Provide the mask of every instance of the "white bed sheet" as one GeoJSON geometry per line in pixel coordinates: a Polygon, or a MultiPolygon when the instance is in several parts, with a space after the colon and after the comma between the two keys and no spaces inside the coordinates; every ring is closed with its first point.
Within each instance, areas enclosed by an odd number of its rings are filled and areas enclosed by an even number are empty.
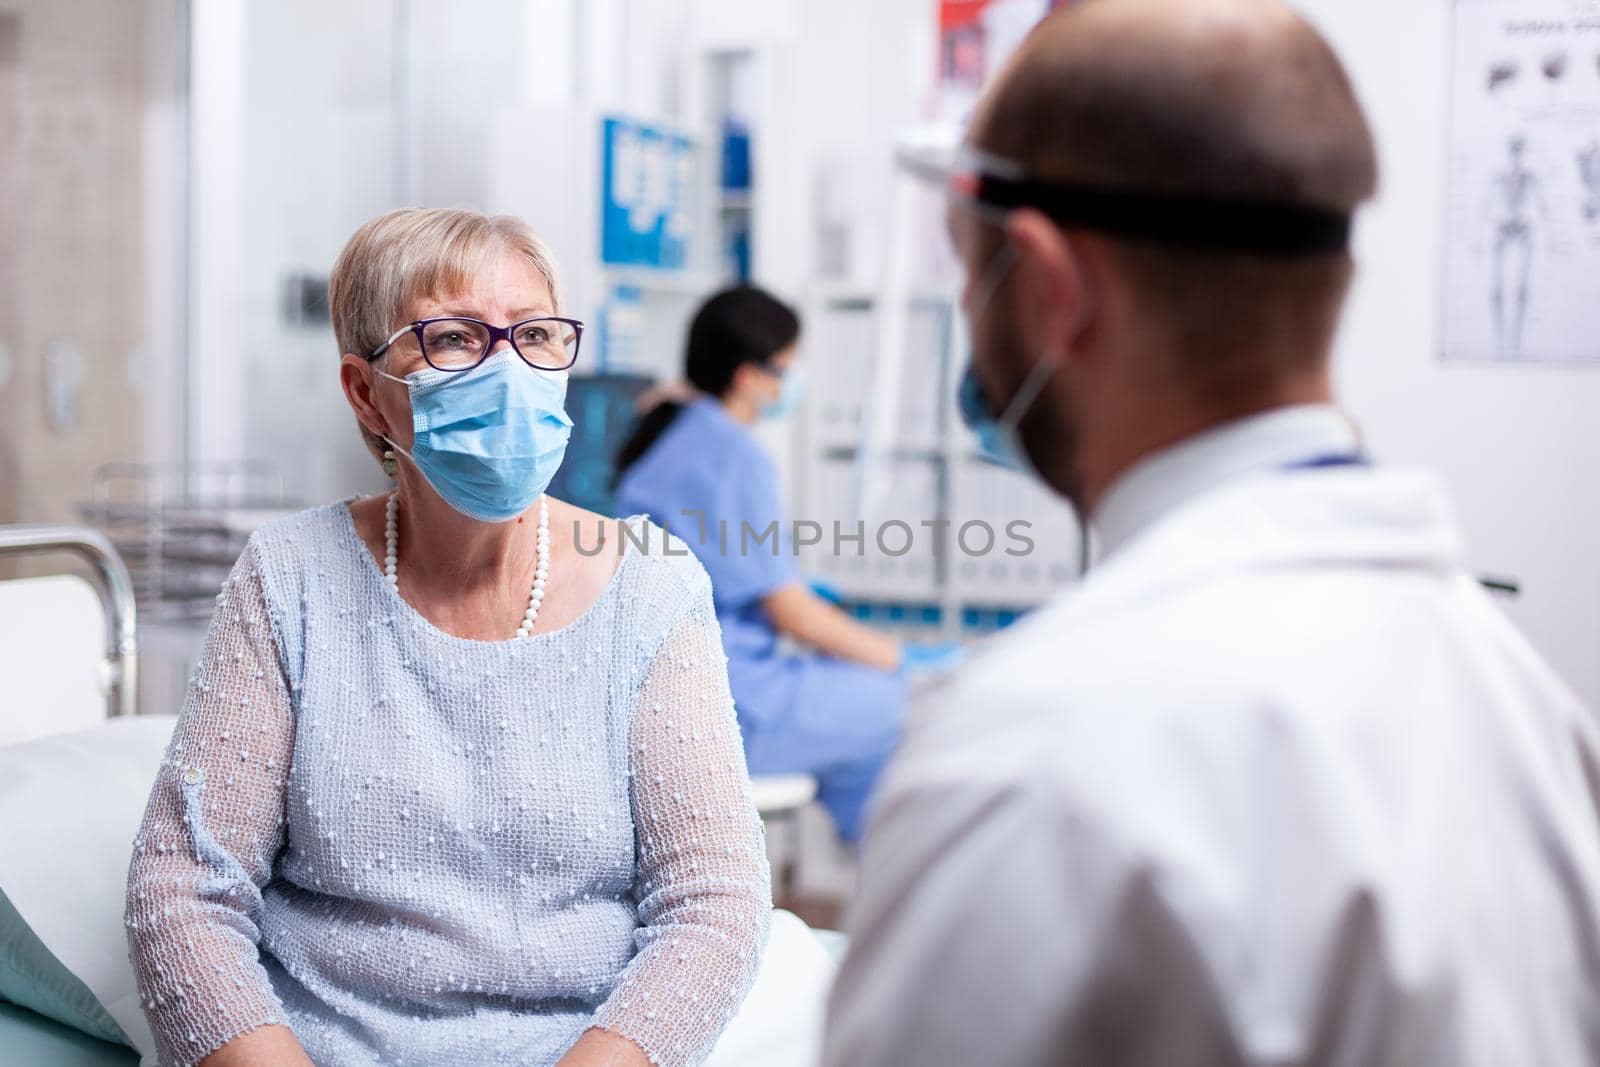
{"type": "Polygon", "coordinates": [[[4,827],[6,848],[0,850],[0,883],[15,908],[53,955],[87,986],[142,1054],[155,1046],[138,1001],[122,923],[128,860],[153,780],[176,719],[170,716],[109,720],[92,729],[38,739],[0,748],[0,827],[4,827]]]}

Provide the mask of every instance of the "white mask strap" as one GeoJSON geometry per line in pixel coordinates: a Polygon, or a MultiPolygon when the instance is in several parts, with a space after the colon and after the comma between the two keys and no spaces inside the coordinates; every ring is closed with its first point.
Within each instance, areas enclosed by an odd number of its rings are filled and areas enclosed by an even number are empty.
{"type": "Polygon", "coordinates": [[[1055,360],[1045,357],[1037,360],[997,422],[1001,430],[1009,434],[1016,432],[1022,418],[1033,404],[1058,365],[1055,360]]]}
{"type": "Polygon", "coordinates": [[[969,320],[974,324],[978,323],[983,313],[987,312],[988,306],[999,286],[1020,257],[1015,245],[1007,241],[1001,251],[995,255],[979,282],[973,302],[973,309],[969,320]]]}

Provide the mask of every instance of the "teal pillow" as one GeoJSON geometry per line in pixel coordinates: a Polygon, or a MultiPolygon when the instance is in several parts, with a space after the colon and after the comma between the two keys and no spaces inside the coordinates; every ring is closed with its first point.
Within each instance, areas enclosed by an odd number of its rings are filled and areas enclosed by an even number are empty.
{"type": "Polygon", "coordinates": [[[0,998],[30,1009],[74,1029],[112,1043],[131,1047],[131,1042],[89,989],[57,960],[22,919],[4,892],[0,890],[0,998]]]}

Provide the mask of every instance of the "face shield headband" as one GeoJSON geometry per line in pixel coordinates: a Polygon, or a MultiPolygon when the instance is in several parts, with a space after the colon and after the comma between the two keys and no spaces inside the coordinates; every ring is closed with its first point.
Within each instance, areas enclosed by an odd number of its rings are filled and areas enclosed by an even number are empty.
{"type": "Polygon", "coordinates": [[[964,147],[953,160],[942,161],[924,153],[902,151],[897,158],[901,169],[938,185],[996,220],[1015,209],[1032,207],[1061,225],[1186,247],[1289,257],[1335,253],[1348,249],[1351,226],[1350,215],[1309,206],[1249,200],[1226,200],[1175,194],[1123,191],[1081,184],[1048,182],[1031,178],[1016,164],[964,147]]]}

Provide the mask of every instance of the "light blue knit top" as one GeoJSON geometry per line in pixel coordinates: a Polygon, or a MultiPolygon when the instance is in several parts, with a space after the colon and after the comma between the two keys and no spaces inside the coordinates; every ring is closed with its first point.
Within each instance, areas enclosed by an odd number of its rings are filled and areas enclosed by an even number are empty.
{"type": "Polygon", "coordinates": [[[134,847],[126,916],[131,960],[164,1063],[192,1064],[238,1035],[264,1023],[286,1023],[318,1065],[552,1064],[591,1025],[630,1037],[661,1065],[702,1060],[751,984],[766,933],[771,891],[760,825],[751,798],[708,579],[693,554],[639,516],[626,522],[648,551],[629,547],[602,596],[579,619],[553,632],[489,643],[455,637],[434,627],[390,588],[341,502],[273,523],[254,534],[228,580],[134,847]]]}

